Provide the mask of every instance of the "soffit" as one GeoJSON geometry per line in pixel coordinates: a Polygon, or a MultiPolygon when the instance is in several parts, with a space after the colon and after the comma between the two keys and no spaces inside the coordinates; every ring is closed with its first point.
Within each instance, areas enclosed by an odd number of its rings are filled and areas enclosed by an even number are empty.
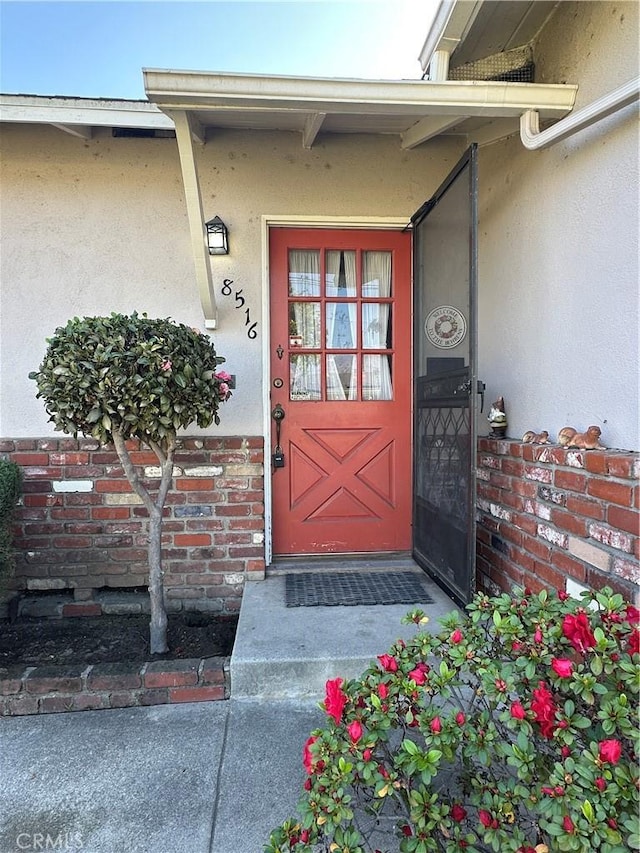
{"type": "Polygon", "coordinates": [[[450,66],[454,67],[475,61],[528,44],[533,41],[557,6],[559,0],[457,0],[436,48],[450,51],[450,66]]]}

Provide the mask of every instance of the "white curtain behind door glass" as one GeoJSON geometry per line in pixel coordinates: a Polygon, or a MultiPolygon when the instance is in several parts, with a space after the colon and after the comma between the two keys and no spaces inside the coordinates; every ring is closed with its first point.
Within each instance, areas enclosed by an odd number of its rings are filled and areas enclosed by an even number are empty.
{"type": "Polygon", "coordinates": [[[327,250],[325,257],[325,266],[326,296],[335,296],[352,297],[356,296],[356,253],[352,250],[343,251],[335,250],[327,250]],[[340,281],[340,264],[342,258],[344,265],[344,279],[340,281]]]}
{"type": "Polygon", "coordinates": [[[294,296],[303,296],[307,297],[320,295],[320,259],[318,250],[299,250],[289,249],[289,295],[294,296]]]}
{"type": "MultiPolygon", "coordinates": [[[[326,348],[344,348],[345,344],[354,350],[357,346],[357,314],[354,304],[342,303],[327,303],[326,330],[326,348]],[[339,329],[346,330],[350,341],[346,340],[344,334],[339,333],[339,329]]],[[[356,292],[356,257],[354,251],[333,251],[327,251],[325,259],[326,269],[327,295],[338,296],[354,296],[356,292]],[[341,279],[341,260],[344,277],[341,279]]],[[[357,361],[355,356],[349,359],[349,369],[343,356],[340,362],[343,372],[342,378],[338,366],[337,355],[327,354],[327,400],[357,400],[357,361]]]]}
{"type": "MultiPolygon", "coordinates": [[[[391,293],[391,252],[369,251],[363,253],[363,297],[389,297],[391,293]]],[[[386,349],[389,345],[389,303],[362,303],[362,346],[366,349],[386,349]]],[[[387,400],[392,399],[392,388],[389,358],[385,355],[371,355],[363,357],[363,399],[387,400]]]]}
{"type": "MultiPolygon", "coordinates": [[[[320,253],[316,250],[298,250],[290,249],[289,254],[289,294],[296,296],[320,296],[320,253]]],[[[316,355],[292,355],[290,359],[290,396],[292,400],[321,400],[321,374],[320,357],[316,355]]],[[[302,335],[304,347],[320,347],[320,302],[294,302],[291,307],[289,335],[302,335]]]]}

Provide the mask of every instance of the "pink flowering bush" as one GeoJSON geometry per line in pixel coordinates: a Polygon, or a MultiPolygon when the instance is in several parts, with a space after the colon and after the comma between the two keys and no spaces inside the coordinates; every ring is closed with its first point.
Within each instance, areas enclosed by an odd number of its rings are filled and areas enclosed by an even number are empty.
{"type": "MultiPolygon", "coordinates": [[[[560,593],[477,595],[464,616],[453,613],[441,622],[444,630],[436,635],[420,632],[408,643],[400,640],[356,681],[329,680],[325,703],[327,726],[314,731],[304,747],[303,763],[307,774],[299,817],[288,820],[272,833],[265,853],[374,853],[443,851],[447,853],[553,853],[567,851],[614,853],[640,849],[638,695],[640,691],[640,611],[606,588],[579,601],[560,593]]],[[[415,610],[406,620],[421,624],[424,613],[415,610]]]]}

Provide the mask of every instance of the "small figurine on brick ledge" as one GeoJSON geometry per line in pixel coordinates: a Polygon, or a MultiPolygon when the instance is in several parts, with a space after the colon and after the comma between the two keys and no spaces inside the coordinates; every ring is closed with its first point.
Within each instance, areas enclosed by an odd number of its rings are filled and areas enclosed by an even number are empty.
{"type": "Polygon", "coordinates": [[[587,450],[596,449],[607,449],[600,443],[601,429],[595,425],[590,425],[585,433],[579,433],[574,427],[565,427],[560,430],[558,434],[558,443],[567,448],[575,448],[587,450]]]}
{"type": "Polygon", "coordinates": [[[505,438],[508,423],[505,409],[504,400],[501,395],[492,405],[487,419],[491,427],[491,431],[488,437],[495,438],[505,438]]]}
{"type": "Polygon", "coordinates": [[[523,443],[541,444],[549,444],[549,435],[548,431],[544,430],[539,433],[529,430],[523,435],[522,440],[523,443]]]}

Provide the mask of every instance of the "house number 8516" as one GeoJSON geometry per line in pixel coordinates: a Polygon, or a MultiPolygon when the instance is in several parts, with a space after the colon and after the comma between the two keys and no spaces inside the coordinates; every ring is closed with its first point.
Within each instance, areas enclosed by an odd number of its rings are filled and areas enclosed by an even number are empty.
{"type": "MultiPolygon", "coordinates": [[[[233,280],[228,279],[224,279],[221,292],[224,297],[234,295],[234,309],[242,309],[245,305],[246,301],[244,297],[242,288],[234,291],[232,288],[233,280]]],[[[248,338],[252,340],[257,339],[257,321],[251,321],[251,311],[249,307],[244,308],[246,333],[248,338]]]]}

